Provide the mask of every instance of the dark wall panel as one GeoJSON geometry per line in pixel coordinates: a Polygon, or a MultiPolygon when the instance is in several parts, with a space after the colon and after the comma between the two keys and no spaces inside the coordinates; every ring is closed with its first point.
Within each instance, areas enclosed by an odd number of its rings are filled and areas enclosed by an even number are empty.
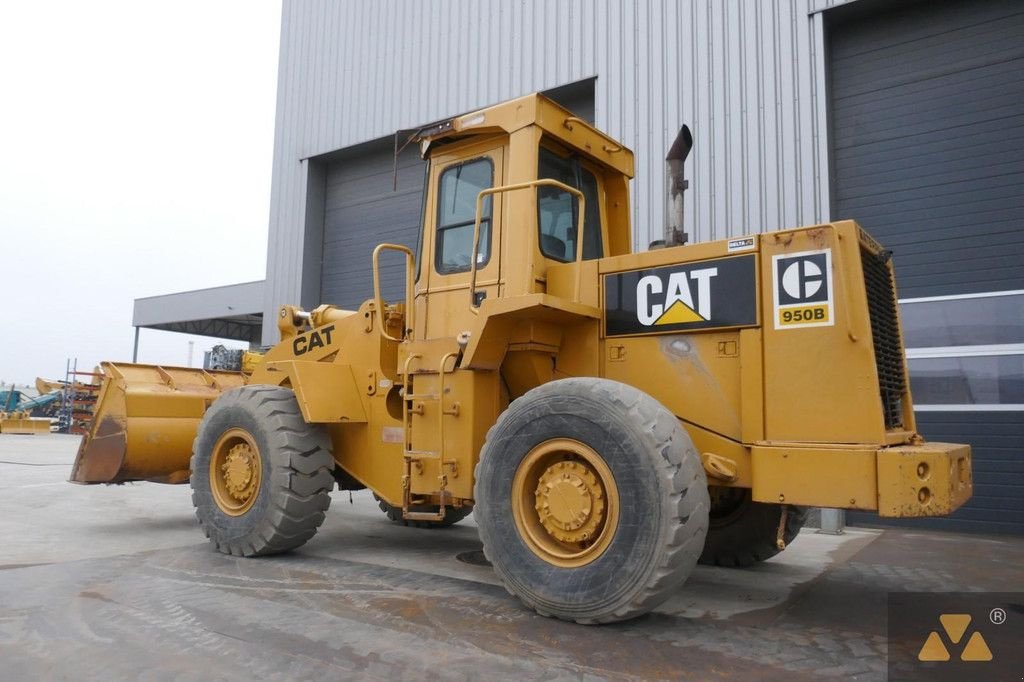
{"type": "Polygon", "coordinates": [[[1024,5],[1015,0],[951,1],[901,4],[896,10],[885,11],[881,2],[830,14],[829,49],[834,218],[855,218],[894,253],[901,297],[909,297],[1024,289],[1024,127],[1024,5]]]}
{"type": "MultiPolygon", "coordinates": [[[[834,218],[854,218],[893,252],[901,298],[1024,289],[1024,4],[1016,0],[945,0],[893,3],[863,0],[828,13],[831,158],[834,218]]],[[[851,523],[886,523],[971,532],[1024,533],[1024,420],[1019,412],[918,412],[919,429],[929,440],[970,443],[974,451],[975,497],[949,519],[884,521],[872,514],[850,513],[851,523]]]]}
{"type": "MultiPolygon", "coordinates": [[[[372,253],[377,244],[386,242],[406,245],[415,250],[421,217],[422,193],[425,164],[419,157],[418,145],[411,145],[400,155],[397,191],[395,185],[393,141],[378,141],[349,151],[328,163],[325,195],[323,257],[320,301],[353,309],[372,296],[372,253]]],[[[390,252],[382,258],[381,276],[383,296],[388,300],[396,300],[402,296],[404,281],[401,256],[390,252]]]]}

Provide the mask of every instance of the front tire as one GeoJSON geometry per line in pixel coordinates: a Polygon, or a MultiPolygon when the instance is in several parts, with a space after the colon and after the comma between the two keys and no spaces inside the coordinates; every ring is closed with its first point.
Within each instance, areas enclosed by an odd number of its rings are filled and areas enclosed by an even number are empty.
{"type": "Polygon", "coordinates": [[[542,615],[584,623],[603,623],[625,620],[647,612],[665,600],[689,576],[703,547],[708,521],[709,500],[703,467],[692,443],[674,415],[647,394],[627,385],[603,379],[577,378],[551,382],[529,392],[511,405],[489,432],[476,472],[475,513],[485,553],[509,591],[542,615]]]}
{"type": "Polygon", "coordinates": [[[221,552],[238,556],[258,556],[285,552],[300,546],[313,536],[324,519],[334,484],[333,470],[335,465],[327,432],[323,426],[305,423],[292,390],[272,386],[252,385],[224,392],[205,413],[194,442],[191,463],[192,498],[198,520],[210,542],[221,552]]]}

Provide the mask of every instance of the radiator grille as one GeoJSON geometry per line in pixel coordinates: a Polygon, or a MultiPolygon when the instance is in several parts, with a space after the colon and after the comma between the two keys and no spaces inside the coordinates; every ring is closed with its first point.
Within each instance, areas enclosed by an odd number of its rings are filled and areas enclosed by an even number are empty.
{"type": "Polygon", "coordinates": [[[875,253],[862,246],[861,253],[878,378],[886,428],[893,429],[903,427],[902,400],[905,389],[904,353],[899,329],[896,296],[892,274],[888,264],[889,256],[888,252],[875,253]]]}

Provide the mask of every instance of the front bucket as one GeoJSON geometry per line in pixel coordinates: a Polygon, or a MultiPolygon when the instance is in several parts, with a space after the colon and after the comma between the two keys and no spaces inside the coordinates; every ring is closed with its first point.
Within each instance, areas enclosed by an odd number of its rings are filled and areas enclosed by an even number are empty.
{"type": "Polygon", "coordinates": [[[29,411],[16,411],[14,412],[0,412],[0,433],[7,434],[13,434],[30,435],[43,433],[50,434],[50,420],[45,418],[31,418],[29,411]]]}
{"type": "Polygon", "coordinates": [[[207,408],[223,391],[244,385],[245,379],[242,373],[162,366],[103,362],[102,366],[103,378],[89,430],[82,440],[69,481],[82,484],[115,483],[143,480],[165,483],[183,483],[188,480],[192,445],[200,421],[207,408]]]}

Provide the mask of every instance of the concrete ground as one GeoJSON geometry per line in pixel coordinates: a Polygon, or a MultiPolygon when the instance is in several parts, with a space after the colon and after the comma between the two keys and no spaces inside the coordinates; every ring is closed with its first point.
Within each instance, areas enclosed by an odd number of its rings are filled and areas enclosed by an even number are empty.
{"type": "Polygon", "coordinates": [[[1023,591],[1024,539],[852,529],[838,538],[807,530],[779,557],[747,570],[700,567],[656,613],[619,625],[587,627],[550,620],[527,611],[501,587],[490,567],[478,564],[480,543],[471,517],[451,529],[410,529],[388,522],[367,492],[335,494],[325,525],[309,544],[286,556],[243,560],[212,552],[195,523],[188,485],[75,486],[66,482],[78,443],[76,436],[0,436],[0,679],[208,680],[221,679],[724,679],[805,680],[826,678],[885,679],[886,594],[890,591],[1023,591]]]}

